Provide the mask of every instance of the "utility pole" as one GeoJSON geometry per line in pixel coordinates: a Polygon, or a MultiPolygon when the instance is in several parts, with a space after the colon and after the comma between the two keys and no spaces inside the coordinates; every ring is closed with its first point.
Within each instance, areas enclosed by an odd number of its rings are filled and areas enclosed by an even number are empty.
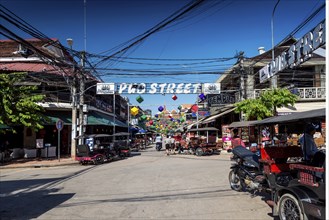
{"type": "Polygon", "coordinates": [[[246,95],[245,78],[244,61],[244,52],[241,51],[239,55],[239,65],[240,81],[240,98],[241,102],[242,100],[246,99],[246,95]]]}
{"type": "MultiPolygon", "coordinates": [[[[83,110],[84,100],[85,80],[84,76],[85,62],[85,52],[84,50],[81,54],[81,60],[82,72],[80,78],[80,85],[79,102],[79,136],[82,136],[84,133],[84,114],[83,110]]],[[[80,138],[79,140],[79,144],[83,144],[83,138],[80,138]]]]}
{"type": "Polygon", "coordinates": [[[73,79],[72,88],[72,120],[71,137],[71,158],[75,160],[76,156],[76,140],[77,124],[77,104],[76,100],[77,96],[76,89],[76,75],[74,75],[72,81],[73,79]]]}
{"type": "Polygon", "coordinates": [[[113,115],[114,120],[113,131],[113,143],[115,142],[115,138],[114,134],[116,133],[115,128],[116,130],[116,105],[115,107],[116,103],[116,97],[115,92],[114,90],[113,97],[113,111],[114,117],[113,115]]]}
{"type": "MultiPolygon", "coordinates": [[[[274,16],[276,8],[280,1],[281,0],[277,0],[277,3],[276,3],[274,8],[272,12],[271,23],[271,27],[272,43],[272,62],[271,60],[273,67],[277,65],[279,64],[275,64],[274,65],[275,61],[274,55],[275,57],[274,49],[275,51],[274,44],[274,16]]],[[[272,76],[270,82],[272,88],[277,88],[277,82],[278,78],[276,74],[275,76],[272,76]]],[[[271,71],[273,71],[272,69],[271,71]]]]}
{"type": "MultiPolygon", "coordinates": [[[[77,104],[76,100],[77,96],[76,89],[76,80],[75,68],[73,65],[72,76],[73,74],[71,91],[72,99],[72,116],[71,135],[71,158],[75,160],[76,156],[76,143],[77,121],[77,104]]],[[[70,47],[70,48],[72,52],[73,39],[69,38],[68,37],[67,42],[70,47]]],[[[74,64],[74,61],[73,62],[74,64]]]]}
{"type": "MultiPolygon", "coordinates": [[[[246,94],[245,77],[246,77],[244,67],[244,52],[240,51],[239,56],[239,65],[240,81],[240,101],[245,100],[246,98],[246,94]]],[[[243,112],[241,112],[240,119],[243,119],[243,112]]]]}

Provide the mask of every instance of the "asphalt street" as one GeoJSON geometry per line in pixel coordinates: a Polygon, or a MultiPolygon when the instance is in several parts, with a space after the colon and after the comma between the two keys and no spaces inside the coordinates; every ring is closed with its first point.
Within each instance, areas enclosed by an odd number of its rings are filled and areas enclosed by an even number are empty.
{"type": "Polygon", "coordinates": [[[143,151],[139,152],[126,159],[100,165],[91,165],[85,166],[79,165],[33,168],[7,169],[0,170],[0,213],[1,219],[263,219],[271,219],[271,209],[260,196],[254,196],[245,192],[236,192],[230,189],[228,181],[229,168],[231,163],[229,154],[214,155],[199,157],[192,155],[174,155],[166,156],[164,151],[155,151],[153,147],[143,151]]]}

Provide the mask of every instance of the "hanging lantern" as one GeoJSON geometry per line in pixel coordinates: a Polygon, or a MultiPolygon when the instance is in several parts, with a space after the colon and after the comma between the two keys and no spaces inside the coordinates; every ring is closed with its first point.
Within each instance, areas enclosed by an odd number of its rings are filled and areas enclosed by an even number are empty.
{"type": "Polygon", "coordinates": [[[161,112],[165,109],[161,106],[158,107],[159,112],[161,112]]]}
{"type": "Polygon", "coordinates": [[[136,97],[136,101],[139,103],[141,103],[145,100],[141,97],[143,96],[138,95],[140,96],[136,97]]]}
{"type": "Polygon", "coordinates": [[[197,106],[196,104],[192,106],[191,109],[192,112],[195,113],[198,111],[198,104],[197,106]]]}
{"type": "Polygon", "coordinates": [[[200,100],[203,101],[207,98],[206,97],[202,92],[199,96],[200,100]]]}
{"type": "Polygon", "coordinates": [[[169,120],[173,121],[176,119],[172,118],[169,120]]]}
{"type": "Polygon", "coordinates": [[[158,118],[160,116],[157,114],[155,114],[155,118],[158,118]]]}
{"type": "Polygon", "coordinates": [[[151,119],[149,122],[150,125],[153,125],[153,121],[151,119]]]}
{"type": "Polygon", "coordinates": [[[172,98],[174,101],[177,100],[178,97],[175,95],[173,95],[172,98]]]}
{"type": "Polygon", "coordinates": [[[138,114],[139,110],[137,107],[135,107],[131,108],[130,112],[131,110],[131,115],[136,116],[138,114]]]}
{"type": "Polygon", "coordinates": [[[178,109],[181,110],[182,108],[181,104],[180,106],[179,104],[178,109]]]}
{"type": "Polygon", "coordinates": [[[142,121],[146,120],[147,118],[147,116],[145,115],[143,115],[140,117],[142,121]]]}

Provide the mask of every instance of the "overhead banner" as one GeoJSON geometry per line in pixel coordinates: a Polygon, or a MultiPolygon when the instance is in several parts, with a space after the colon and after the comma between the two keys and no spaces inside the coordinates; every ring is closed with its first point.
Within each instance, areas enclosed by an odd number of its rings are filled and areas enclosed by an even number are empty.
{"type": "Polygon", "coordinates": [[[111,83],[97,83],[97,94],[114,94],[115,91],[119,94],[198,94],[202,93],[209,94],[220,94],[220,83],[203,83],[205,84],[197,83],[121,83],[117,84],[111,83]]]}
{"type": "Polygon", "coordinates": [[[259,71],[259,75],[260,83],[264,82],[268,79],[275,75],[279,72],[285,69],[289,68],[291,69],[298,66],[312,57],[312,53],[317,49],[322,46],[326,44],[325,33],[326,31],[325,20],[321,21],[315,28],[306,34],[301,38],[294,44],[290,46],[289,50],[283,52],[278,56],[270,63],[265,66],[259,71]]]}

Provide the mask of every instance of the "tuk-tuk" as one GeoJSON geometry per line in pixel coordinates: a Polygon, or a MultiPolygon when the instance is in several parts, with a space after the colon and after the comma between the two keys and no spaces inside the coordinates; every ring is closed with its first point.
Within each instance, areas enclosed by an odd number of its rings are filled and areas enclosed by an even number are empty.
{"type": "Polygon", "coordinates": [[[139,149],[146,149],[146,147],[148,143],[146,133],[136,133],[134,138],[134,142],[135,146],[139,149]]]}
{"type": "Polygon", "coordinates": [[[217,135],[218,130],[217,128],[211,127],[207,127],[205,128],[191,129],[187,131],[191,134],[193,134],[194,135],[190,135],[190,140],[184,143],[182,143],[182,147],[184,144],[186,149],[187,147],[191,153],[197,155],[197,156],[208,155],[214,154],[215,152],[219,154],[221,153],[221,147],[220,143],[217,142],[218,134],[217,135]]]}
{"type": "MultiPolygon", "coordinates": [[[[279,140],[270,139],[274,141],[267,141],[261,149],[261,158],[259,161],[263,167],[263,172],[269,184],[271,191],[271,199],[270,204],[273,205],[273,215],[278,216],[282,219],[325,219],[325,209],[326,205],[325,192],[325,149],[320,149],[311,162],[303,160],[303,153],[302,148],[298,146],[298,142],[283,143],[279,140]],[[316,159],[316,155],[322,155],[323,161],[316,159]]],[[[319,109],[305,112],[295,113],[288,115],[271,117],[254,123],[255,126],[259,126],[259,132],[261,127],[265,125],[270,127],[274,125],[292,126],[297,129],[307,123],[319,120],[321,122],[325,120],[325,109],[319,109]]]]}
{"type": "Polygon", "coordinates": [[[80,162],[80,163],[84,165],[85,164],[92,163],[96,165],[101,164],[109,159],[110,154],[109,153],[109,149],[106,149],[100,146],[101,141],[104,141],[101,139],[106,139],[110,137],[110,135],[106,134],[84,134],[84,135],[76,137],[76,139],[83,139],[83,144],[79,145],[77,145],[76,152],[76,160],[80,162]]]}
{"type": "Polygon", "coordinates": [[[127,157],[131,156],[130,145],[130,141],[129,136],[130,138],[130,133],[124,132],[115,133],[115,134],[110,136],[114,137],[114,148],[119,150],[121,156],[126,157],[127,157]]]}

